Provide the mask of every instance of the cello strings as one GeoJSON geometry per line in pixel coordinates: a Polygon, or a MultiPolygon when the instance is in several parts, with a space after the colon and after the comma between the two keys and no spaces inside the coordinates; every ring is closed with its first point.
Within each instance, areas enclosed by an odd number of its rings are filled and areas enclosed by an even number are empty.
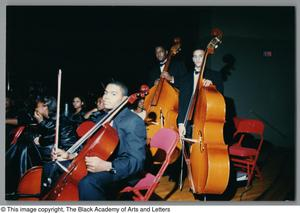
{"type": "MultiPolygon", "coordinates": [[[[71,147],[67,150],[68,153],[73,154],[83,143],[88,138],[93,134],[104,124],[110,121],[121,108],[127,103],[128,99],[127,97],[123,102],[112,110],[111,111],[111,112],[106,115],[93,127],[81,138],[71,147]]],[[[54,162],[63,170],[67,173],[71,172],[57,160],[54,162]]]]}
{"type": "Polygon", "coordinates": [[[121,108],[127,103],[128,99],[127,97],[119,106],[118,106],[114,108],[111,112],[106,115],[93,127],[82,137],[71,147],[67,150],[68,153],[73,154],[83,143],[99,129],[102,125],[110,120],[116,114],[116,110],[117,111],[121,108]]]}

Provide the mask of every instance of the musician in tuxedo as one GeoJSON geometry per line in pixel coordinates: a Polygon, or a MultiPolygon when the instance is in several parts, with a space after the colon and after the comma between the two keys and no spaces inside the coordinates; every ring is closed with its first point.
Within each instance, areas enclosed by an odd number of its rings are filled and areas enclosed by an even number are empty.
{"type": "MultiPolygon", "coordinates": [[[[105,161],[95,156],[87,157],[86,156],[85,161],[88,173],[79,183],[78,187],[80,200],[104,200],[113,199],[113,191],[117,191],[128,184],[131,185],[135,184],[141,177],[144,167],[144,163],[146,156],[146,130],[144,122],[139,116],[132,112],[127,108],[122,109],[110,123],[117,131],[119,139],[119,144],[115,153],[111,160],[105,161]]],[[[127,97],[127,90],[126,86],[118,82],[108,83],[103,96],[104,106],[106,111],[109,111],[120,104],[127,97]]],[[[70,159],[73,157],[64,151],[59,149],[53,151],[53,159],[70,159]]]]}
{"type": "MultiPolygon", "coordinates": [[[[178,123],[178,127],[180,136],[182,136],[186,135],[191,136],[191,128],[190,130],[191,125],[187,125],[187,130],[184,124],[184,120],[187,113],[188,107],[190,100],[191,97],[196,88],[196,85],[200,76],[200,72],[204,57],[204,50],[200,49],[197,49],[193,51],[193,55],[192,59],[194,63],[194,70],[191,72],[189,72],[181,79],[180,84],[179,104],[178,119],[177,118],[178,123]]],[[[210,72],[204,72],[203,85],[205,87],[209,86],[213,83],[212,80],[214,81],[213,76],[208,73],[210,72]]]]}
{"type": "Polygon", "coordinates": [[[168,72],[164,72],[163,70],[167,61],[167,55],[168,53],[163,46],[157,46],[155,49],[155,56],[157,60],[156,61],[151,70],[149,74],[149,78],[148,85],[151,87],[158,84],[159,80],[160,77],[164,78],[167,80],[176,87],[179,88],[180,79],[185,75],[187,71],[186,67],[184,63],[180,61],[172,60],[169,67],[169,71],[168,72]]]}

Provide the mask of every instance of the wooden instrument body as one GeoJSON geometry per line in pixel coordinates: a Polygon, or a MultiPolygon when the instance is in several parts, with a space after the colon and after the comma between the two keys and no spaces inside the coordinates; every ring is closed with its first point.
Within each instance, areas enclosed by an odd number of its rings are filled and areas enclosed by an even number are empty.
{"type": "MultiPolygon", "coordinates": [[[[145,99],[145,109],[147,113],[146,119],[147,129],[146,127],[147,133],[147,142],[149,143],[151,139],[159,129],[164,127],[172,129],[178,132],[177,123],[178,109],[179,93],[177,89],[172,86],[168,82],[164,80],[161,89],[160,95],[158,101],[156,105],[152,104],[153,97],[155,96],[157,89],[160,85],[155,85],[150,89],[148,94],[145,99]],[[163,119],[161,116],[162,113],[163,119]]],[[[155,161],[160,162],[164,161],[164,154],[156,148],[152,148],[150,149],[155,161]]],[[[175,162],[178,157],[179,157],[181,148],[181,144],[179,140],[170,161],[171,163],[175,162]]]]}
{"type": "MultiPolygon", "coordinates": [[[[43,169],[42,166],[37,166],[29,169],[22,177],[19,183],[17,191],[18,194],[40,194],[41,184],[42,173],[43,169]]],[[[19,198],[19,200],[26,200],[30,201],[39,200],[39,197],[27,197],[29,198],[21,197],[23,198],[19,198]]]]}
{"type": "MultiPolygon", "coordinates": [[[[149,143],[151,139],[158,130],[163,127],[172,129],[178,132],[177,123],[178,110],[179,94],[178,89],[170,85],[170,84],[164,77],[160,77],[158,84],[153,86],[149,91],[149,94],[146,96],[144,104],[147,115],[145,120],[147,127],[147,142],[149,143]]],[[[168,73],[172,57],[176,55],[181,49],[181,38],[174,38],[174,43],[170,49],[167,56],[163,71],[168,73]]],[[[154,157],[154,161],[161,162],[164,160],[164,153],[163,153],[156,149],[151,148],[151,152],[153,157],[154,157]]],[[[170,163],[174,163],[180,154],[181,148],[181,144],[179,140],[178,141],[177,146],[171,158],[170,163]]]]}
{"type": "MultiPolygon", "coordinates": [[[[49,191],[44,197],[40,198],[42,200],[60,200],[64,201],[75,200],[73,201],[79,200],[78,185],[81,179],[87,175],[87,171],[85,161],[85,156],[96,156],[106,161],[111,155],[117,146],[119,141],[119,139],[116,130],[108,124],[104,124],[104,126],[90,138],[76,157],[67,168],[69,172],[64,172],[58,180],[54,188],[49,191]]],[[[20,181],[18,189],[18,193],[23,194],[35,194],[40,193],[42,171],[42,167],[34,168],[30,170],[24,175],[20,181]]],[[[26,198],[26,200],[36,200],[36,198],[26,198]]],[[[82,129],[87,129],[83,124],[82,129]]]]}
{"type": "Polygon", "coordinates": [[[218,92],[214,86],[205,87],[201,86],[200,88],[199,95],[197,99],[196,106],[194,113],[193,128],[193,139],[197,140],[201,138],[201,143],[196,143],[191,146],[190,151],[190,160],[192,176],[194,183],[196,193],[203,194],[222,194],[225,190],[228,184],[230,167],[227,145],[225,145],[223,137],[223,128],[225,120],[225,102],[223,96],[218,92]]]}

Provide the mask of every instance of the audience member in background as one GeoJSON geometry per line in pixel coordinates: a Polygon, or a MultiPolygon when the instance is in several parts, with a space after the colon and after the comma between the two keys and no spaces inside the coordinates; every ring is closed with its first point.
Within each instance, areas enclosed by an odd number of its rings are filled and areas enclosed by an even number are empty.
{"type": "Polygon", "coordinates": [[[94,122],[96,122],[97,118],[102,115],[102,114],[104,111],[104,104],[102,96],[99,96],[97,99],[96,103],[96,107],[91,110],[84,115],[84,118],[90,120],[94,122]]]}
{"type": "Polygon", "coordinates": [[[135,103],[134,107],[133,108],[131,111],[133,111],[135,113],[144,120],[146,116],[146,112],[144,108],[144,99],[142,98],[140,99],[138,99],[135,103]]]}
{"type": "Polygon", "coordinates": [[[85,119],[84,117],[85,113],[83,109],[84,109],[84,103],[85,105],[83,98],[79,96],[75,96],[73,99],[72,106],[73,104],[74,111],[70,116],[70,120],[76,123],[78,124],[76,125],[80,125],[85,119]]]}

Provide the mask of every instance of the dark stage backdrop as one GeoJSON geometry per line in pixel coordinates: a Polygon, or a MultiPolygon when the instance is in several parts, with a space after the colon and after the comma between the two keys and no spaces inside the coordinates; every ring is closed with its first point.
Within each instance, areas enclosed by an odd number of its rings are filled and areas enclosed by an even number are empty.
{"type": "Polygon", "coordinates": [[[57,72],[60,67],[63,71],[63,95],[70,96],[80,93],[85,94],[90,91],[101,91],[101,85],[112,79],[124,81],[132,91],[147,80],[147,75],[154,60],[154,46],[162,44],[169,48],[175,36],[180,36],[183,41],[182,53],[179,57],[189,56],[191,49],[197,41],[198,33],[198,16],[208,9],[185,7],[117,7],[113,6],[103,7],[79,7],[75,6],[69,7],[32,7],[28,6],[24,7],[8,6],[7,11],[7,69],[13,89],[24,92],[30,81],[40,81],[46,84],[50,91],[55,90],[57,72]]]}
{"type": "Polygon", "coordinates": [[[231,113],[242,117],[259,118],[264,120],[266,124],[266,139],[276,145],[293,147],[295,142],[295,15],[295,7],[136,7],[96,6],[7,6],[7,12],[6,73],[15,94],[19,97],[26,96],[30,83],[37,82],[44,84],[51,94],[56,95],[57,72],[59,68],[63,70],[63,79],[62,92],[63,102],[70,101],[73,96],[78,94],[88,98],[93,94],[100,93],[103,85],[112,79],[123,81],[128,85],[131,93],[139,88],[140,84],[146,82],[148,73],[154,60],[154,47],[160,43],[170,48],[172,39],[176,36],[181,36],[183,45],[182,50],[177,59],[182,60],[191,68],[192,62],[191,57],[193,49],[197,47],[205,48],[210,38],[210,32],[212,28],[217,27],[224,31],[223,42],[214,55],[210,56],[206,66],[215,71],[220,78],[220,83],[224,88],[224,92],[231,113]]]}

